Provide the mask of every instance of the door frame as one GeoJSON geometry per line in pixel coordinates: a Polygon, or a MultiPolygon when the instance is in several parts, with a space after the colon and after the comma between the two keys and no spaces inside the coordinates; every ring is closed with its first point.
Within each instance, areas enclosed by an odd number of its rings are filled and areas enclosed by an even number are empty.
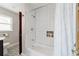
{"type": "Polygon", "coordinates": [[[19,53],[21,56],[22,50],[22,12],[19,12],[19,53]]]}

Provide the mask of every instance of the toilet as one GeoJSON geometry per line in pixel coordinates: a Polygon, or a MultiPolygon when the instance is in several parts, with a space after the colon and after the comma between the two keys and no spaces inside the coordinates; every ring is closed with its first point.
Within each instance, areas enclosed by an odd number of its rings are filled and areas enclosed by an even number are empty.
{"type": "Polygon", "coordinates": [[[8,52],[8,50],[7,49],[10,44],[11,43],[7,42],[3,44],[4,49],[3,47],[4,51],[3,55],[4,54],[5,56],[8,52]]]}

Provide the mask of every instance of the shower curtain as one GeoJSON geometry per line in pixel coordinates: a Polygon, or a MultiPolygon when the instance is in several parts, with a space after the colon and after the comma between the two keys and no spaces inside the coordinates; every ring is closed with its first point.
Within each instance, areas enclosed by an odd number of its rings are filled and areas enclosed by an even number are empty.
{"type": "Polygon", "coordinates": [[[61,2],[60,4],[56,4],[56,8],[55,19],[55,27],[54,31],[55,29],[54,36],[54,55],[57,56],[69,56],[73,55],[72,50],[74,47],[74,45],[76,41],[76,13],[75,15],[76,9],[76,4],[68,3],[64,3],[62,4],[61,2]]]}

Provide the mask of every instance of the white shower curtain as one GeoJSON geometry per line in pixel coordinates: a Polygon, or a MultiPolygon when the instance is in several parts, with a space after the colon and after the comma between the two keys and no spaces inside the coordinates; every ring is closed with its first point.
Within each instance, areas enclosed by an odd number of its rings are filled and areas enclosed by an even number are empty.
{"type": "Polygon", "coordinates": [[[56,8],[55,19],[55,30],[54,28],[55,32],[54,35],[55,33],[54,38],[54,55],[59,56],[66,56],[73,55],[72,52],[73,47],[74,47],[76,36],[75,37],[76,29],[76,24],[75,26],[76,22],[75,12],[76,10],[76,4],[68,4],[62,3],[64,4],[56,4],[56,8]]]}

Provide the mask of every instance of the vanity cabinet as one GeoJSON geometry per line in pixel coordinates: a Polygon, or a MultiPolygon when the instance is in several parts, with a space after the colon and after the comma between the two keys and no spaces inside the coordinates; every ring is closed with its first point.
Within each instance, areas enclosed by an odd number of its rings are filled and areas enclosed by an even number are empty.
{"type": "Polygon", "coordinates": [[[3,40],[0,40],[0,56],[3,56],[3,40]]]}

